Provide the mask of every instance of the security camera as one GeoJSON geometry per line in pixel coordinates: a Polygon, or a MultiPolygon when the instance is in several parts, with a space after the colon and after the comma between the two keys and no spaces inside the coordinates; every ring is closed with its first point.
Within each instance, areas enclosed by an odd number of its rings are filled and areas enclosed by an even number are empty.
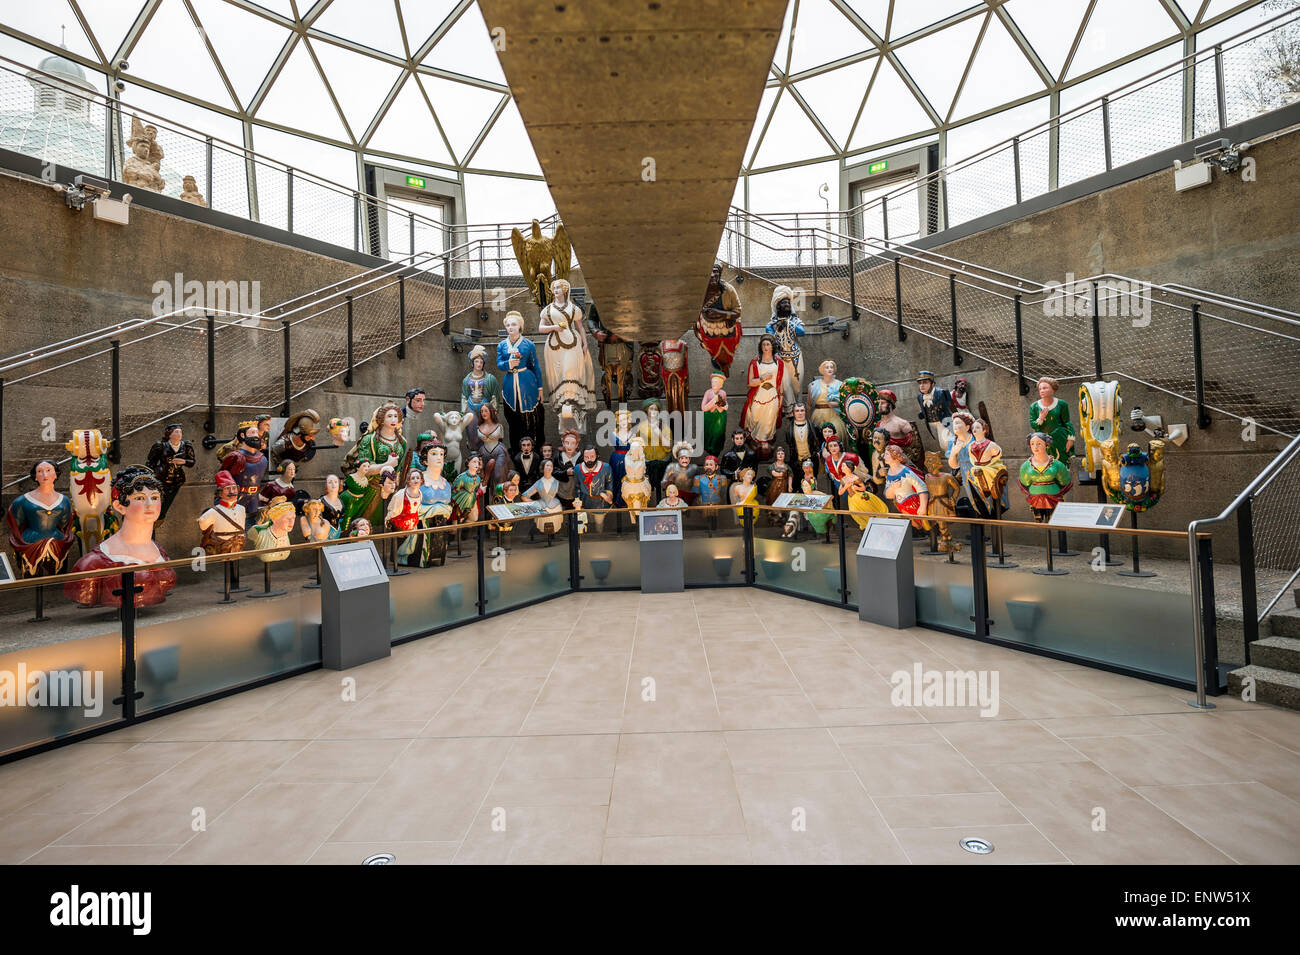
{"type": "Polygon", "coordinates": [[[110,196],[111,190],[108,182],[85,174],[77,174],[73,180],[73,186],[95,198],[110,196]]]}
{"type": "Polygon", "coordinates": [[[119,93],[125,91],[126,87],[126,83],[120,79],[116,79],[113,84],[114,89],[119,93]]]}
{"type": "Polygon", "coordinates": [[[129,62],[124,58],[117,61],[116,66],[117,71],[125,71],[129,70],[129,62]]]}

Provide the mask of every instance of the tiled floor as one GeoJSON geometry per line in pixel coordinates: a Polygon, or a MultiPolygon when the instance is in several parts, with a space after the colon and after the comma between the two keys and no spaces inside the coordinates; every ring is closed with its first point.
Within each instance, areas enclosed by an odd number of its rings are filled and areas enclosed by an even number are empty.
{"type": "Polygon", "coordinates": [[[619,593],[573,595],[398,648],[390,659],[343,673],[319,671],[0,768],[0,863],[358,863],[375,852],[391,852],[402,863],[1286,863],[1300,863],[1300,714],[1223,697],[1214,712],[1193,711],[1186,692],[924,630],[892,631],[859,622],[854,614],[755,590],[730,589],[661,596],[619,593]],[[982,718],[977,707],[894,706],[888,676],[919,661],[929,670],[997,670],[1002,698],[996,718],[982,718]],[[974,856],[957,845],[964,836],[980,836],[996,846],[992,855],[974,856]]]}

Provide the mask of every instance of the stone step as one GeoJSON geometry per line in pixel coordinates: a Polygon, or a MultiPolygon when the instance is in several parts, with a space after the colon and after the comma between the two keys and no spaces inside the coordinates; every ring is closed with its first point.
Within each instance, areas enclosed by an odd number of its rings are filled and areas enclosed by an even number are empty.
{"type": "Polygon", "coordinates": [[[1256,665],[1271,669],[1282,670],[1293,673],[1300,673],[1300,638],[1281,636],[1272,636],[1252,642],[1250,646],[1250,659],[1256,665]]]}
{"type": "Polygon", "coordinates": [[[1267,617],[1266,624],[1270,633],[1275,636],[1300,638],[1300,610],[1275,610],[1267,617]]]}
{"type": "Polygon", "coordinates": [[[1253,664],[1229,672],[1227,678],[1228,690],[1235,695],[1240,695],[1245,681],[1249,678],[1254,682],[1255,701],[1300,710],[1300,674],[1253,664]]]}

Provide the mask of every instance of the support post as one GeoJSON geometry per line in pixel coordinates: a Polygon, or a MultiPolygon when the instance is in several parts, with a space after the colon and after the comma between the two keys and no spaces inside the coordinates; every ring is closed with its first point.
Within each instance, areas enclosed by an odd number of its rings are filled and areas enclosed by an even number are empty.
{"type": "Polygon", "coordinates": [[[848,573],[845,534],[845,518],[843,514],[837,514],[838,543],[840,574],[840,604],[845,607],[848,603],[848,573]]]}
{"type": "Polygon", "coordinates": [[[206,188],[205,196],[207,200],[209,209],[215,207],[213,192],[214,170],[214,152],[213,137],[207,135],[205,144],[206,188]]]}
{"type": "Polygon", "coordinates": [[[1203,670],[1204,685],[1210,696],[1220,696],[1218,669],[1217,620],[1214,592],[1214,582],[1211,538],[1205,537],[1197,540],[1198,565],[1201,588],[1201,603],[1203,638],[1202,658],[1199,662],[1203,670]]]}
{"type": "Polygon", "coordinates": [[[115,464],[121,461],[120,434],[120,340],[114,338],[111,343],[111,420],[112,438],[109,450],[109,460],[115,464]]]}
{"type": "Polygon", "coordinates": [[[1108,172],[1112,170],[1113,166],[1111,136],[1109,98],[1103,95],[1101,102],[1103,129],[1103,139],[1105,162],[1105,167],[1108,172]]]}
{"type": "Polygon", "coordinates": [[[208,434],[214,434],[216,426],[215,418],[216,412],[215,351],[216,324],[214,314],[206,314],[207,348],[207,400],[208,406],[207,417],[204,423],[204,431],[208,434]]]}
{"type": "Polygon", "coordinates": [[[443,255],[444,279],[444,320],[442,328],[444,335],[450,335],[450,322],[451,318],[450,309],[450,256],[448,252],[443,255]]]}
{"type": "Polygon", "coordinates": [[[894,276],[897,335],[900,342],[906,341],[907,333],[904,327],[902,298],[901,297],[901,256],[896,256],[894,260],[894,276]]]}
{"type": "Polygon", "coordinates": [[[1091,314],[1094,360],[1094,368],[1095,380],[1102,380],[1103,372],[1101,346],[1101,340],[1098,283],[1093,281],[1091,291],[1091,314]]]}
{"type": "Polygon", "coordinates": [[[290,233],[294,231],[294,171],[292,167],[287,167],[287,229],[290,233]]]}
{"type": "Polygon", "coordinates": [[[133,721],[136,714],[136,701],[144,695],[136,689],[135,635],[137,610],[134,596],[144,588],[136,586],[134,571],[125,571],[119,579],[119,588],[111,592],[120,599],[119,617],[122,637],[122,695],[111,702],[121,706],[123,720],[133,721]]]}
{"type": "Polygon", "coordinates": [[[860,313],[856,303],[855,247],[854,243],[851,238],[848,244],[849,295],[850,302],[851,318],[855,321],[860,320],[860,313]]]}
{"type": "Polygon", "coordinates": [[[406,322],[407,315],[404,280],[405,276],[399,276],[399,340],[397,350],[397,356],[399,360],[404,360],[406,356],[406,343],[407,339],[406,322]]]}
{"type": "Polygon", "coordinates": [[[1223,130],[1227,125],[1226,89],[1222,51],[1222,44],[1216,44],[1214,48],[1214,67],[1216,87],[1218,129],[1223,130]]]}
{"type": "Polygon", "coordinates": [[[949,278],[950,305],[951,315],[951,333],[954,365],[960,366],[963,362],[963,357],[959,347],[958,324],[958,313],[955,274],[950,273],[949,278]]]}
{"type": "Polygon", "coordinates": [[[290,403],[292,394],[291,383],[291,323],[290,319],[283,319],[282,324],[283,333],[282,340],[283,362],[283,397],[282,412],[283,416],[288,417],[290,413],[290,403]]]}
{"type": "MultiPolygon", "coordinates": [[[[1117,571],[1118,575],[1128,577],[1152,577],[1157,575],[1153,572],[1140,570],[1140,539],[1139,535],[1133,535],[1132,552],[1132,569],[1117,571]]],[[[1130,510],[1130,521],[1132,529],[1137,529],[1138,525],[1137,511],[1130,510]]]]}
{"type": "Polygon", "coordinates": [[[354,251],[360,251],[360,229],[361,213],[360,194],[355,191],[353,195],[354,201],[354,251]]]}
{"type": "Polygon", "coordinates": [[[1020,146],[1019,137],[1015,137],[1012,142],[1013,152],[1015,199],[1017,206],[1022,202],[1022,183],[1020,157],[1020,146]]]}
{"type": "Polygon", "coordinates": [[[1020,293],[1015,293],[1014,298],[1014,316],[1016,341],[1017,380],[1019,393],[1023,396],[1027,394],[1029,389],[1024,375],[1024,349],[1022,315],[1022,298],[1020,293]]]}
{"type": "Polygon", "coordinates": [[[1195,301],[1192,305],[1193,356],[1194,364],[1195,390],[1197,413],[1197,424],[1200,429],[1208,428],[1212,420],[1205,406],[1203,356],[1200,311],[1200,301],[1195,301]]]}
{"type": "Polygon", "coordinates": [[[1237,525],[1244,639],[1244,665],[1250,665],[1251,644],[1259,638],[1253,523],[1253,499],[1247,496],[1237,511],[1237,525]]]}
{"type": "Polygon", "coordinates": [[[753,586],[755,578],[755,559],[753,535],[753,511],[746,506],[742,511],[742,520],[744,532],[745,580],[747,586],[753,586]]]}
{"type": "Polygon", "coordinates": [[[413,258],[416,253],[415,236],[415,217],[413,212],[408,213],[409,219],[409,236],[410,254],[413,258]]]}
{"type": "Polygon", "coordinates": [[[353,297],[349,294],[346,298],[346,371],[344,379],[345,387],[351,388],[353,384],[354,354],[354,332],[353,297]]]}
{"type": "Polygon", "coordinates": [[[569,546],[570,570],[570,581],[571,591],[577,592],[580,588],[580,551],[576,517],[575,512],[570,511],[565,514],[565,522],[567,527],[569,546]]]}
{"type": "Polygon", "coordinates": [[[481,523],[476,527],[477,549],[476,559],[477,569],[477,599],[478,615],[483,616],[486,612],[485,548],[486,544],[486,527],[481,523]]]}
{"type": "Polygon", "coordinates": [[[981,638],[988,638],[989,628],[993,621],[988,618],[988,589],[987,570],[985,564],[985,542],[984,525],[980,523],[971,524],[971,556],[974,622],[974,636],[981,638]]]}

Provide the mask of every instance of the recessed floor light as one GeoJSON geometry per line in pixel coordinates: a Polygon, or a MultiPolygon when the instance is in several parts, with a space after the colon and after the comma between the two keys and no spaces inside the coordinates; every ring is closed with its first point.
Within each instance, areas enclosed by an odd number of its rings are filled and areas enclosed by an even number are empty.
{"type": "Polygon", "coordinates": [[[390,865],[395,864],[395,856],[390,853],[378,853],[365,859],[362,864],[367,866],[374,865],[390,865]]]}
{"type": "Polygon", "coordinates": [[[992,843],[986,840],[975,837],[967,837],[960,840],[959,845],[966,851],[976,854],[988,854],[994,852],[994,847],[992,843]]]}

